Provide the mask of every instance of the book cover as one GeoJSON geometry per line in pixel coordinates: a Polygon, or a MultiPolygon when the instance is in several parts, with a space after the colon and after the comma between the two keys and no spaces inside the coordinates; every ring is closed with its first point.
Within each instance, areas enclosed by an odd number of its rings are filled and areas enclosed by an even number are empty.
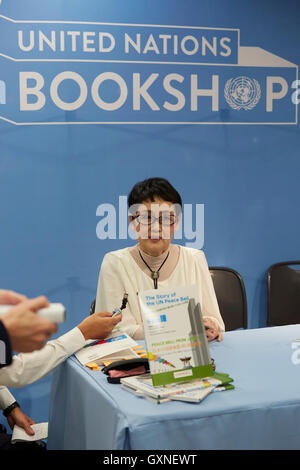
{"type": "Polygon", "coordinates": [[[213,392],[216,387],[217,386],[211,386],[204,389],[194,390],[188,391],[181,394],[173,395],[170,398],[174,401],[182,401],[198,403],[205,399],[209,394],[213,392]]]}
{"type": "Polygon", "coordinates": [[[170,289],[155,289],[139,292],[139,298],[149,362],[153,385],[157,386],[176,382],[180,382],[213,375],[213,369],[198,296],[198,290],[196,286],[183,286],[170,289]]]}
{"type": "Polygon", "coordinates": [[[110,360],[118,360],[124,358],[124,357],[131,358],[139,357],[137,353],[132,349],[138,346],[136,342],[125,333],[120,331],[117,331],[107,338],[97,340],[87,341],[84,347],[75,354],[76,358],[80,361],[81,364],[85,365],[91,362],[95,362],[99,364],[103,364],[103,362],[110,360]]]}

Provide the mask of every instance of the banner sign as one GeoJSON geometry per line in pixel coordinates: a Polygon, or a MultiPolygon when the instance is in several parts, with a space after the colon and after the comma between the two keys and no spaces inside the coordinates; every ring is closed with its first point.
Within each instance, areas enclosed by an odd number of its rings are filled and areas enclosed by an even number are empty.
{"type": "Polygon", "coordinates": [[[0,119],[14,124],[33,125],[88,124],[297,124],[297,105],[291,101],[292,85],[298,78],[298,66],[258,47],[240,47],[240,29],[155,25],[123,24],[91,22],[57,21],[17,21],[0,15],[0,26],[6,37],[12,38],[0,47],[0,119]]]}

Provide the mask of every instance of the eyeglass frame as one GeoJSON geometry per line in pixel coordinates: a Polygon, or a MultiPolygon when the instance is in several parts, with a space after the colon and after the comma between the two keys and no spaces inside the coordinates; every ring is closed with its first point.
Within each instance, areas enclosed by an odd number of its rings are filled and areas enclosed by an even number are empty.
{"type": "MultiPolygon", "coordinates": [[[[146,224],[139,221],[137,222],[141,225],[146,227],[147,226],[152,226],[157,220],[160,226],[165,226],[169,227],[174,226],[177,220],[177,215],[175,214],[168,214],[174,216],[174,222],[167,224],[163,224],[162,221],[162,215],[158,216],[160,217],[155,217],[154,215],[150,214],[151,221],[149,224],[149,220],[146,224]],[[160,218],[161,220],[161,221],[159,220],[160,218]]],[[[133,216],[132,217],[132,221],[133,221],[139,218],[142,214],[137,215],[133,216]]],[[[148,219],[149,217],[149,213],[147,213],[148,215],[148,219]]]]}

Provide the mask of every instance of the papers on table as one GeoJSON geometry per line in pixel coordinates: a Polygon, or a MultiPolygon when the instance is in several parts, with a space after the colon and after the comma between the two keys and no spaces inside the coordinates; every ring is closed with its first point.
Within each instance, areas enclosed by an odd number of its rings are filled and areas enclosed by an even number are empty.
{"type": "Polygon", "coordinates": [[[151,374],[146,374],[141,376],[121,378],[122,388],[140,397],[143,397],[155,403],[163,403],[167,401],[175,400],[193,402],[200,402],[215,390],[224,390],[235,387],[230,383],[234,380],[227,374],[215,373],[213,377],[209,377],[202,379],[198,379],[182,383],[175,383],[162,386],[153,386],[152,383],[151,374]]]}

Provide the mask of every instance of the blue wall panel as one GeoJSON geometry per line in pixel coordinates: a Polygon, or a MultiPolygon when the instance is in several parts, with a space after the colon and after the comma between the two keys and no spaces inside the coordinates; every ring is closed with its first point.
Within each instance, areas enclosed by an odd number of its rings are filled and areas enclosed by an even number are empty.
{"type": "MultiPolygon", "coordinates": [[[[48,90],[46,108],[39,114],[19,110],[18,71],[23,70],[40,71],[47,79],[64,70],[76,71],[86,78],[89,88],[95,76],[108,68],[106,64],[17,62],[1,56],[0,79],[7,81],[6,104],[0,104],[0,116],[19,122],[35,119],[35,125],[17,125],[0,118],[0,206],[1,210],[0,285],[33,296],[43,293],[52,301],[61,301],[67,306],[68,322],[59,328],[61,334],[76,325],[88,312],[90,303],[95,296],[98,273],[105,252],[134,244],[132,240],[99,240],[96,235],[97,207],[104,202],[118,205],[119,197],[127,194],[135,182],[151,176],[167,177],[180,192],[185,203],[205,205],[205,235],[204,250],[210,265],[230,266],[240,272],[244,279],[247,290],[250,328],[263,327],[266,319],[266,270],[275,261],[299,259],[299,128],[297,124],[284,125],[228,124],[236,115],[250,120],[254,112],[263,123],[273,113],[265,113],[265,80],[261,79],[263,95],[255,111],[237,111],[231,110],[220,91],[221,110],[213,116],[209,108],[207,119],[225,122],[218,125],[159,124],[151,125],[131,124],[49,125],[50,121],[72,122],[84,119],[93,120],[97,111],[89,96],[86,110],[62,111],[50,103],[48,90]],[[38,120],[48,121],[48,125],[37,125],[38,120]]],[[[74,21],[145,24],[240,29],[240,46],[259,47],[296,65],[300,62],[299,2],[295,1],[273,2],[268,0],[247,2],[213,0],[115,1],[93,0],[36,1],[2,0],[0,15],[22,21],[74,21]]],[[[47,419],[50,381],[50,377],[15,393],[24,410],[37,420],[47,419]]],[[[284,103],[275,102],[273,115],[284,123],[296,109],[291,100],[296,67],[290,73],[276,66],[269,75],[287,74],[289,88],[284,103]]],[[[163,72],[187,73],[189,65],[120,64],[120,74],[163,72]]],[[[0,53],[19,53],[15,31],[23,27],[24,23],[16,24],[1,18],[0,39],[0,53]]],[[[78,89],[70,83],[60,90],[70,100],[75,99],[78,89]]],[[[123,117],[130,120],[137,116],[128,106],[126,113],[111,112],[112,119],[123,117]]],[[[243,67],[240,73],[260,79],[262,71],[243,67]]],[[[231,76],[227,66],[211,66],[212,73],[231,76]]],[[[147,108],[143,102],[146,116],[154,116],[147,108]]],[[[42,29],[42,24],[35,24],[34,29],[42,29]]],[[[106,93],[116,93],[112,86],[106,93]]],[[[164,113],[159,111],[162,120],[166,120],[164,113]]],[[[114,63],[110,70],[119,70],[114,63]]]]}

